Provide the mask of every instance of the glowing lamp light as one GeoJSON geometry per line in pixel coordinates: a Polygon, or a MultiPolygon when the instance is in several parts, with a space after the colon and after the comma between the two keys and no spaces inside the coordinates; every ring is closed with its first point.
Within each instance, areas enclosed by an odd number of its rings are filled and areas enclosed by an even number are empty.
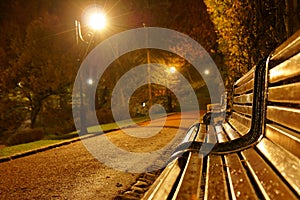
{"type": "Polygon", "coordinates": [[[102,13],[94,13],[90,15],[88,21],[88,26],[91,28],[95,30],[101,30],[105,28],[106,24],[106,16],[102,13]]]}
{"type": "Polygon", "coordinates": [[[169,71],[171,72],[169,73],[175,73],[177,71],[175,67],[170,67],[169,71]]]}
{"type": "Polygon", "coordinates": [[[87,82],[89,85],[93,85],[93,80],[92,79],[88,79],[87,82]]]}
{"type": "Polygon", "coordinates": [[[204,72],[205,75],[209,75],[210,73],[210,72],[207,68],[204,72]]]}

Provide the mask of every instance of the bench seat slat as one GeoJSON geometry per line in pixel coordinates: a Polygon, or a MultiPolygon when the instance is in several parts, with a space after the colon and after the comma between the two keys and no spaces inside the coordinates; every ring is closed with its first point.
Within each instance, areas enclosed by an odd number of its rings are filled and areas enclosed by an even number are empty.
{"type": "Polygon", "coordinates": [[[197,152],[192,152],[194,153],[190,153],[188,160],[180,181],[178,185],[179,185],[173,197],[173,199],[197,199],[200,197],[201,191],[202,168],[203,164],[203,156],[197,152]]]}
{"type": "Polygon", "coordinates": [[[273,87],[269,88],[269,92],[268,99],[269,101],[274,102],[290,103],[299,104],[300,102],[300,83],[294,83],[292,84],[285,85],[283,86],[273,87]]]}
{"type": "Polygon", "coordinates": [[[174,160],[173,162],[166,166],[166,167],[160,175],[153,184],[152,186],[143,197],[142,199],[148,200],[153,199],[159,199],[163,200],[168,198],[169,194],[171,191],[179,175],[181,170],[179,166],[178,160],[174,160]]]}
{"type": "Polygon", "coordinates": [[[300,132],[300,122],[299,124],[300,118],[300,109],[284,107],[280,106],[267,106],[267,119],[283,125],[290,128],[300,132]]]}
{"type": "Polygon", "coordinates": [[[299,196],[300,194],[300,165],[299,158],[295,156],[289,152],[268,140],[268,139],[263,138],[257,146],[258,148],[264,155],[269,161],[279,172],[285,179],[294,189],[298,194],[299,196]]]}
{"type": "Polygon", "coordinates": [[[211,155],[209,156],[208,157],[207,166],[206,181],[205,190],[205,194],[204,199],[206,200],[217,199],[228,200],[229,198],[227,185],[225,175],[225,173],[221,156],[211,155]]]}
{"type": "Polygon", "coordinates": [[[240,160],[237,154],[233,153],[235,154],[231,154],[225,155],[225,160],[230,189],[231,193],[234,198],[232,199],[258,199],[254,189],[240,160]]]}
{"type": "Polygon", "coordinates": [[[196,142],[203,142],[205,141],[206,133],[206,125],[204,124],[200,124],[199,126],[199,130],[197,135],[195,139],[196,142]]]}
{"type": "Polygon", "coordinates": [[[234,118],[231,118],[228,122],[238,133],[240,135],[244,135],[248,133],[250,129],[250,128],[251,127],[247,126],[240,121],[234,118]]]}
{"type": "Polygon", "coordinates": [[[188,131],[186,135],[183,140],[183,144],[185,142],[192,141],[194,140],[198,131],[198,127],[196,126],[192,126],[188,131]]]}
{"type": "Polygon", "coordinates": [[[288,200],[296,199],[294,200],[298,199],[296,197],[276,174],[272,169],[256,151],[252,148],[249,149],[242,152],[242,155],[247,162],[246,162],[251,172],[259,187],[266,199],[274,199],[283,200],[290,199],[288,200]]]}
{"type": "Polygon", "coordinates": [[[208,127],[206,137],[206,143],[210,143],[215,144],[217,143],[217,134],[213,125],[208,125],[208,127]]]}
{"type": "Polygon", "coordinates": [[[226,133],[231,140],[233,140],[238,138],[241,136],[227,123],[223,123],[222,125],[224,129],[226,132],[226,133]]]}
{"type": "Polygon", "coordinates": [[[218,143],[227,142],[228,140],[226,135],[224,131],[223,130],[222,126],[221,125],[217,125],[216,127],[215,125],[215,131],[216,129],[218,143]]]}
{"type": "Polygon", "coordinates": [[[300,66],[299,68],[300,62],[300,53],[298,53],[298,54],[286,61],[273,68],[269,71],[270,81],[270,83],[275,83],[286,79],[300,75],[300,66]]]}
{"type": "Polygon", "coordinates": [[[267,124],[266,127],[266,137],[268,138],[277,144],[281,146],[295,155],[300,158],[300,135],[294,132],[284,128],[278,125],[271,124],[267,124]]]}

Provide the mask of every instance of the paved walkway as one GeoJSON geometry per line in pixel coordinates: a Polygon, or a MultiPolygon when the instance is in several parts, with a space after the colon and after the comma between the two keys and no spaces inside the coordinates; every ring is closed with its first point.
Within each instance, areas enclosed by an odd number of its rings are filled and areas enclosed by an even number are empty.
{"type": "MultiPolygon", "coordinates": [[[[140,174],[136,173],[123,172],[109,167],[95,159],[87,150],[81,140],[74,143],[35,154],[6,162],[0,163],[0,199],[13,200],[22,199],[112,199],[122,191],[128,188],[140,174]]],[[[137,152],[146,151],[151,151],[160,148],[167,143],[177,132],[179,125],[184,131],[196,120],[193,118],[185,118],[183,124],[179,124],[180,119],[180,115],[171,115],[165,123],[166,127],[156,135],[146,139],[148,144],[146,150],[144,143],[132,137],[129,137],[121,131],[115,131],[108,134],[87,139],[91,141],[97,141],[96,138],[106,137],[110,139],[113,143],[127,151],[133,151],[137,152]]],[[[134,159],[127,162],[130,163],[135,163],[134,159]]],[[[153,162],[149,159],[148,163],[149,165],[153,162]]],[[[155,122],[151,125],[155,128],[155,122]]]]}

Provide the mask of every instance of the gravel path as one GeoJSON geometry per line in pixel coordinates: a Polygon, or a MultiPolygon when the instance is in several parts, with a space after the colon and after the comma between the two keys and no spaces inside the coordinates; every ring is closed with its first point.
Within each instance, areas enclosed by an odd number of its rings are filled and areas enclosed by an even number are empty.
{"type": "MultiPolygon", "coordinates": [[[[7,200],[12,199],[14,200],[23,199],[112,199],[135,183],[140,174],[136,173],[127,173],[110,168],[93,157],[86,149],[82,142],[80,141],[64,146],[60,147],[36,154],[6,162],[0,164],[0,199],[7,200]]],[[[127,135],[120,131],[115,131],[104,135],[91,138],[91,140],[102,137],[107,137],[116,144],[124,149],[137,152],[141,151],[150,150],[161,147],[172,138],[177,131],[176,126],[179,126],[178,119],[178,115],[168,117],[165,128],[157,135],[147,139],[148,148],[144,149],[145,145],[137,140],[127,135]]],[[[185,123],[181,125],[183,131],[196,120],[192,118],[185,120],[185,123]]],[[[150,165],[153,161],[148,162],[150,165]]]]}

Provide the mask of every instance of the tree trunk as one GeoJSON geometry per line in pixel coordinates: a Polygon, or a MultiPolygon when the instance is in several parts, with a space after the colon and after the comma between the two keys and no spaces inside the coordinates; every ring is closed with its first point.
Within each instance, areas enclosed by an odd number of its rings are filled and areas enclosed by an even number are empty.
{"type": "Polygon", "coordinates": [[[31,128],[34,128],[36,123],[36,121],[38,114],[40,111],[42,106],[42,102],[40,101],[36,101],[38,102],[33,103],[31,114],[31,128]]]}
{"type": "Polygon", "coordinates": [[[285,27],[287,35],[288,38],[300,28],[300,22],[298,10],[300,6],[297,0],[285,0],[285,13],[284,17],[285,27]]]}

